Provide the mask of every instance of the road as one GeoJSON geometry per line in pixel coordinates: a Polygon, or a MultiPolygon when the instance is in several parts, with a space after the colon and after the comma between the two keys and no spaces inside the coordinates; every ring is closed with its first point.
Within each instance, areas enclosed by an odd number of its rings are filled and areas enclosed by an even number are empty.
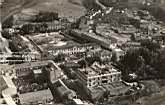
{"type": "Polygon", "coordinates": [[[17,13],[21,12],[22,9],[27,8],[36,4],[38,0],[21,0],[21,3],[20,4],[15,6],[16,7],[12,7],[11,11],[10,9],[7,15],[3,17],[1,21],[2,21],[3,24],[8,18],[17,13]]]}
{"type": "Polygon", "coordinates": [[[108,7],[104,6],[102,3],[101,4],[99,0],[95,0],[95,2],[104,10],[108,7]]]}

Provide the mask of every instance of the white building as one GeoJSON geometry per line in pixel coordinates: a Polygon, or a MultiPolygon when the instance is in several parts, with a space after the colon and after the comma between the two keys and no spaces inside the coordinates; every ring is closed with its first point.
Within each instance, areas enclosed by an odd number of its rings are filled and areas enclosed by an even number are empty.
{"type": "Polygon", "coordinates": [[[116,82],[120,82],[121,80],[121,72],[117,71],[113,66],[109,65],[101,65],[97,63],[95,63],[90,67],[89,67],[81,69],[75,70],[77,77],[81,83],[85,86],[89,88],[92,87],[98,86],[106,84],[108,84],[116,82]]]}

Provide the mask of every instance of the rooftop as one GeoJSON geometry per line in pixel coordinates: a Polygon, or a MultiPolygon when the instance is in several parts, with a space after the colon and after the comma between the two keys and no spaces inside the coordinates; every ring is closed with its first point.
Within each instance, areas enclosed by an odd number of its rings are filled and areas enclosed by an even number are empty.
{"type": "Polygon", "coordinates": [[[112,65],[107,65],[109,64],[105,65],[99,65],[99,64],[95,62],[91,67],[87,67],[82,69],[78,69],[86,75],[86,76],[90,77],[100,75],[110,74],[118,72],[116,69],[114,69],[112,65]]]}
{"type": "Polygon", "coordinates": [[[95,46],[101,47],[100,46],[94,43],[90,43],[80,44],[76,43],[72,42],[74,43],[70,42],[71,43],[65,46],[57,47],[58,46],[54,47],[50,47],[46,50],[57,50],[64,49],[77,48],[75,47],[80,48],[85,47],[89,47],[92,46],[90,47],[95,46]]]}
{"type": "Polygon", "coordinates": [[[21,103],[21,104],[25,103],[36,102],[45,100],[49,99],[47,100],[51,99],[52,101],[53,97],[53,96],[50,90],[51,89],[46,89],[48,90],[43,90],[34,92],[24,93],[26,94],[21,94],[19,95],[21,103]]]}
{"type": "Polygon", "coordinates": [[[84,103],[79,99],[73,99],[74,102],[78,105],[83,105],[84,103]]]}
{"type": "Polygon", "coordinates": [[[27,63],[17,64],[15,65],[15,69],[22,69],[31,68],[39,66],[44,66],[48,65],[49,61],[39,61],[35,62],[31,62],[27,63]]]}

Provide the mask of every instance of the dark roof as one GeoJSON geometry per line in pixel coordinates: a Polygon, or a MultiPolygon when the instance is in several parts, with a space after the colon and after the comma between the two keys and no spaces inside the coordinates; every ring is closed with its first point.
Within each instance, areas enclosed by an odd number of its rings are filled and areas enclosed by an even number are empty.
{"type": "Polygon", "coordinates": [[[36,61],[38,62],[33,62],[27,63],[17,64],[15,65],[15,69],[19,69],[30,68],[40,66],[45,66],[49,64],[49,61],[36,61]]]}
{"type": "Polygon", "coordinates": [[[49,99],[53,99],[53,96],[50,90],[51,89],[46,89],[48,90],[43,90],[35,92],[33,92],[22,94],[19,95],[21,104],[26,103],[34,102],[43,101],[49,99]]]}

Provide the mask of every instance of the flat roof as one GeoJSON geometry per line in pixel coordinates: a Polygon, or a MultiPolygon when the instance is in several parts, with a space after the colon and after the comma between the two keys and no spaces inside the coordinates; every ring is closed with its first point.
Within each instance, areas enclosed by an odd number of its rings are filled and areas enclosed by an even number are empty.
{"type": "Polygon", "coordinates": [[[38,70],[33,70],[33,73],[36,74],[41,74],[42,73],[42,69],[36,69],[38,70]]]}
{"type": "Polygon", "coordinates": [[[67,45],[58,47],[59,46],[51,47],[47,48],[47,50],[54,50],[67,49],[77,47],[81,47],[94,46],[100,46],[94,43],[91,43],[79,44],[75,42],[71,41],[70,42],[69,40],[67,45]]]}
{"type": "Polygon", "coordinates": [[[83,105],[84,103],[79,99],[73,99],[74,102],[78,105],[83,105]]]}
{"type": "Polygon", "coordinates": [[[21,104],[26,103],[34,102],[41,101],[48,99],[53,99],[53,96],[50,90],[51,89],[46,89],[48,90],[43,90],[34,92],[24,93],[26,94],[21,94],[19,95],[21,104]]]}
{"type": "Polygon", "coordinates": [[[115,73],[119,73],[117,69],[116,69],[111,65],[99,65],[98,63],[94,63],[92,66],[81,69],[78,69],[85,74],[85,75],[89,77],[93,76],[102,75],[115,73]]]}
{"type": "Polygon", "coordinates": [[[40,66],[44,66],[48,65],[49,61],[39,61],[35,62],[31,62],[27,63],[17,64],[15,65],[15,69],[19,69],[30,68],[40,66]]]}

